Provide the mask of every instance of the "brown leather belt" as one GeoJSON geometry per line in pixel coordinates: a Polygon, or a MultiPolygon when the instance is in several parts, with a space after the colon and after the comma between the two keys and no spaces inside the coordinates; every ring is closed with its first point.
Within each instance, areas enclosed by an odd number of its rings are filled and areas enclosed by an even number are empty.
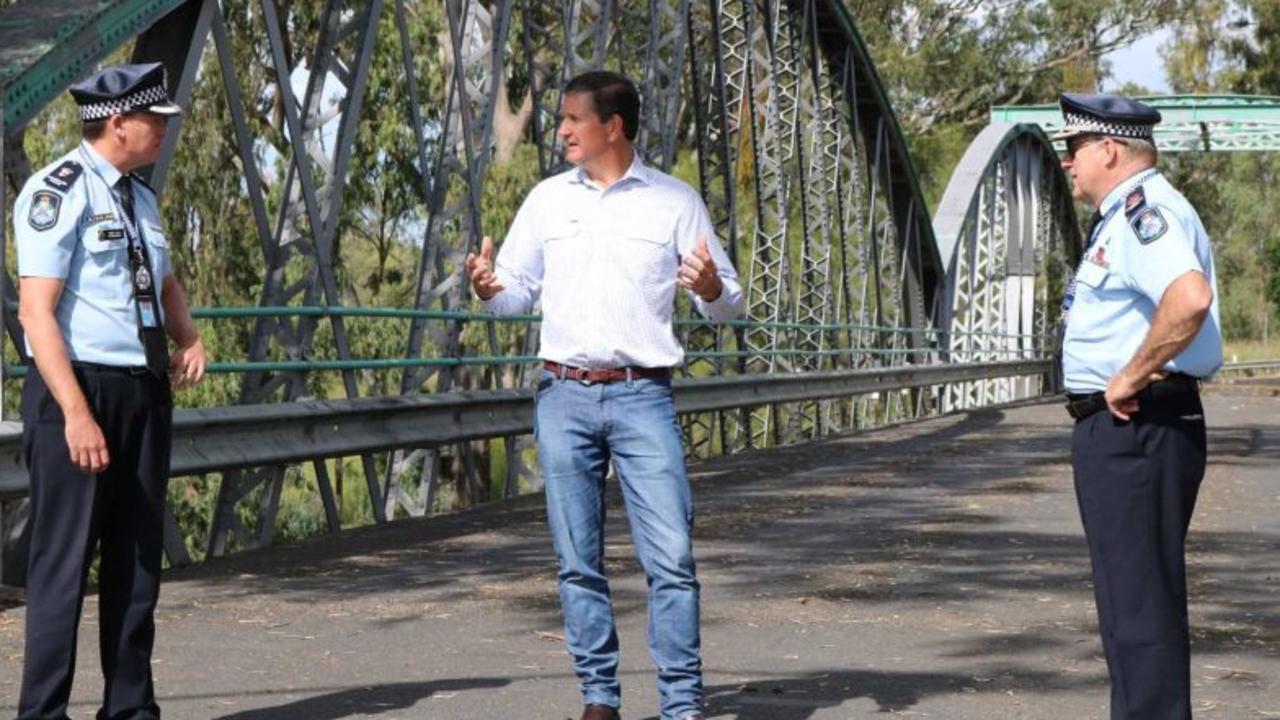
{"type": "Polygon", "coordinates": [[[562,378],[575,380],[586,385],[622,381],[635,378],[670,378],[670,368],[650,368],[631,366],[620,368],[607,368],[595,369],[574,367],[560,364],[553,361],[545,361],[544,366],[546,370],[562,378]]]}
{"type": "MultiPolygon", "coordinates": [[[[1199,379],[1183,373],[1172,373],[1162,380],[1150,384],[1138,393],[1138,400],[1157,401],[1164,398],[1199,393],[1199,379]]],[[[1089,417],[1107,408],[1104,390],[1088,394],[1071,394],[1067,396],[1066,408],[1070,416],[1078,421],[1089,417]]]]}

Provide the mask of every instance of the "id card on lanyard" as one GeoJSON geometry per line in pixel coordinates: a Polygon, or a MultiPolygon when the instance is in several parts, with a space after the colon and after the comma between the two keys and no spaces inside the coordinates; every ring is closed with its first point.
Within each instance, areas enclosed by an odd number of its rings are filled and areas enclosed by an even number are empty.
{"type": "MultiPolygon", "coordinates": [[[[153,274],[149,264],[149,256],[131,212],[132,207],[124,207],[113,193],[109,193],[116,210],[122,218],[129,247],[130,272],[136,304],[139,326],[143,329],[160,329],[160,316],[153,274]]],[[[122,182],[131,182],[126,175],[122,182]]]]}

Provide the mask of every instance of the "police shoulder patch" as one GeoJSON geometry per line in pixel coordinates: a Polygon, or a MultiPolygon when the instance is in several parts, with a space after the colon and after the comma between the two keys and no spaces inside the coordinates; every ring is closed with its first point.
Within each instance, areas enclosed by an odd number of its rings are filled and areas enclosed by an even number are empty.
{"type": "Polygon", "coordinates": [[[61,192],[66,192],[72,187],[83,171],[83,167],[77,162],[73,160],[66,160],[43,178],[45,184],[61,192]]]}
{"type": "Polygon", "coordinates": [[[42,231],[53,227],[57,222],[62,201],[62,197],[57,193],[47,190],[38,190],[33,194],[28,215],[28,223],[34,229],[42,231]]]}
{"type": "Polygon", "coordinates": [[[1141,244],[1145,245],[1155,241],[1165,234],[1168,229],[1168,224],[1158,208],[1150,207],[1131,220],[1131,225],[1141,244]]]}

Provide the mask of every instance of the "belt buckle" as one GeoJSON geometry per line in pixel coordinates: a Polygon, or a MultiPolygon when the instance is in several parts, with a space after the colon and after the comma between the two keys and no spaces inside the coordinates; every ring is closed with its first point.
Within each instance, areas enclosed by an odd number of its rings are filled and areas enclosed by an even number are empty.
{"type": "Polygon", "coordinates": [[[577,377],[575,378],[582,386],[587,387],[591,386],[593,383],[591,379],[589,368],[579,368],[577,372],[577,377]]]}

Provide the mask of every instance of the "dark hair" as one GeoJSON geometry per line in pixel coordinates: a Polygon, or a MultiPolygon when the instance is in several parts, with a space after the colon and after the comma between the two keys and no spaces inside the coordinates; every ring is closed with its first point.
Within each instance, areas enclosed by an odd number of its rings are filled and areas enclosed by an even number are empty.
{"type": "Polygon", "coordinates": [[[109,118],[102,118],[100,119],[83,121],[82,132],[82,137],[91,142],[98,140],[104,135],[107,128],[107,123],[109,118]]]}
{"type": "Polygon", "coordinates": [[[593,108],[601,122],[607,122],[614,114],[621,117],[625,136],[630,141],[634,141],[638,133],[639,123],[640,97],[635,84],[622,74],[609,71],[590,71],[573,77],[564,88],[564,94],[586,93],[590,95],[593,108]]]}

